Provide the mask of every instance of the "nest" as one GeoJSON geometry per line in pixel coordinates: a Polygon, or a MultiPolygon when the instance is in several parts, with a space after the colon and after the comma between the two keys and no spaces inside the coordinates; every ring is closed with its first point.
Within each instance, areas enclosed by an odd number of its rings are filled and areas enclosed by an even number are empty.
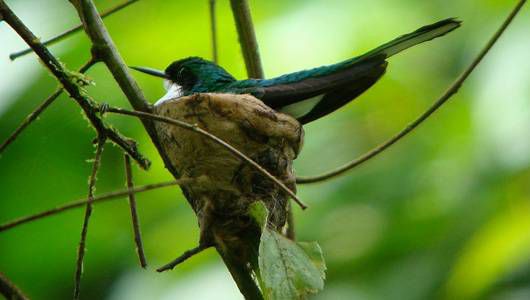
{"type": "MultiPolygon", "coordinates": [[[[165,123],[157,123],[157,132],[162,146],[179,178],[190,178],[192,183],[183,187],[186,196],[197,216],[201,230],[201,243],[217,244],[221,243],[237,243],[244,236],[254,231],[255,225],[248,215],[248,206],[255,201],[263,201],[269,210],[269,225],[280,231],[285,226],[288,210],[288,195],[269,179],[223,147],[195,132],[165,123]]],[[[251,95],[215,94],[197,94],[163,102],[154,109],[156,114],[194,124],[225,141],[256,162],[284,183],[291,190],[295,191],[295,178],[291,162],[297,157],[303,142],[303,129],[300,123],[292,117],[275,111],[251,95]]]]}

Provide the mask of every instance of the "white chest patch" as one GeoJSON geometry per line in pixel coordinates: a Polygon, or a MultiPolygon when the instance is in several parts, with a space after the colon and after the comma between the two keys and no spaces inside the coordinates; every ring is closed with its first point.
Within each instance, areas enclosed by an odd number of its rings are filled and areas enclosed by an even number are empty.
{"type": "Polygon", "coordinates": [[[318,95],[314,97],[295,103],[285,106],[280,109],[280,112],[285,113],[294,117],[295,118],[299,118],[305,115],[311,111],[315,106],[323,97],[325,95],[321,94],[323,95],[318,95]]]}
{"type": "Polygon", "coordinates": [[[175,83],[171,83],[166,85],[166,82],[165,84],[167,91],[168,92],[153,105],[157,106],[168,100],[174,99],[183,96],[184,92],[181,86],[175,83]]]}

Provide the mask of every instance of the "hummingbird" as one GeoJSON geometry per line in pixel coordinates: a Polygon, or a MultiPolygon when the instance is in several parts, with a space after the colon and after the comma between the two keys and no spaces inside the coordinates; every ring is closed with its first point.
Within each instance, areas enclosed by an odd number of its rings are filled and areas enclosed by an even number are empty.
{"type": "Polygon", "coordinates": [[[460,26],[461,22],[452,17],[420,28],[413,32],[403,35],[364,54],[338,63],[295,72],[269,79],[254,79],[238,80],[217,64],[199,57],[190,57],[174,61],[163,71],[145,67],[130,67],[138,71],[163,78],[167,93],[155,103],[155,107],[168,100],[198,93],[217,93],[250,94],[259,99],[268,106],[277,111],[288,114],[297,119],[300,123],[305,124],[318,119],[335,111],[359,96],[373,85],[384,75],[389,57],[413,46],[447,34],[460,26]]]}

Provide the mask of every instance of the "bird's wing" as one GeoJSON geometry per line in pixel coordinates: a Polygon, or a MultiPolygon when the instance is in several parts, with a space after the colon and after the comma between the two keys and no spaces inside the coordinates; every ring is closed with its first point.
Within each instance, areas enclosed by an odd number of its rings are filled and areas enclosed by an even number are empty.
{"type": "Polygon", "coordinates": [[[247,80],[237,82],[238,88],[247,89],[266,104],[274,109],[291,114],[303,123],[309,122],[334,111],[361,94],[375,83],[384,73],[386,66],[385,60],[389,57],[415,45],[444,35],[460,26],[460,21],[450,18],[422,27],[415,31],[397,38],[365,54],[336,64],[288,74],[275,78],[263,80],[247,80]]]}
{"type": "Polygon", "coordinates": [[[330,113],[346,104],[358,96],[370,87],[383,75],[387,65],[382,57],[375,57],[327,75],[316,77],[311,77],[291,83],[273,85],[261,88],[258,97],[267,105],[277,110],[291,115],[303,123],[309,122],[330,113]]]}

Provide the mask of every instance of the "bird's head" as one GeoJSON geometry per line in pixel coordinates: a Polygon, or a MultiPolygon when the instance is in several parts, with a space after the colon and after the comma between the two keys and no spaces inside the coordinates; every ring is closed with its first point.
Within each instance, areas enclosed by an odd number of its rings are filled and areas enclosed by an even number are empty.
{"type": "Polygon", "coordinates": [[[168,93],[155,104],[156,105],[163,101],[176,98],[195,92],[204,92],[215,91],[215,88],[220,84],[231,82],[236,80],[231,75],[222,68],[214,63],[199,57],[190,57],[175,61],[168,66],[163,72],[155,69],[143,67],[130,67],[136,70],[147,74],[159,77],[164,78],[164,86],[168,93]]]}

